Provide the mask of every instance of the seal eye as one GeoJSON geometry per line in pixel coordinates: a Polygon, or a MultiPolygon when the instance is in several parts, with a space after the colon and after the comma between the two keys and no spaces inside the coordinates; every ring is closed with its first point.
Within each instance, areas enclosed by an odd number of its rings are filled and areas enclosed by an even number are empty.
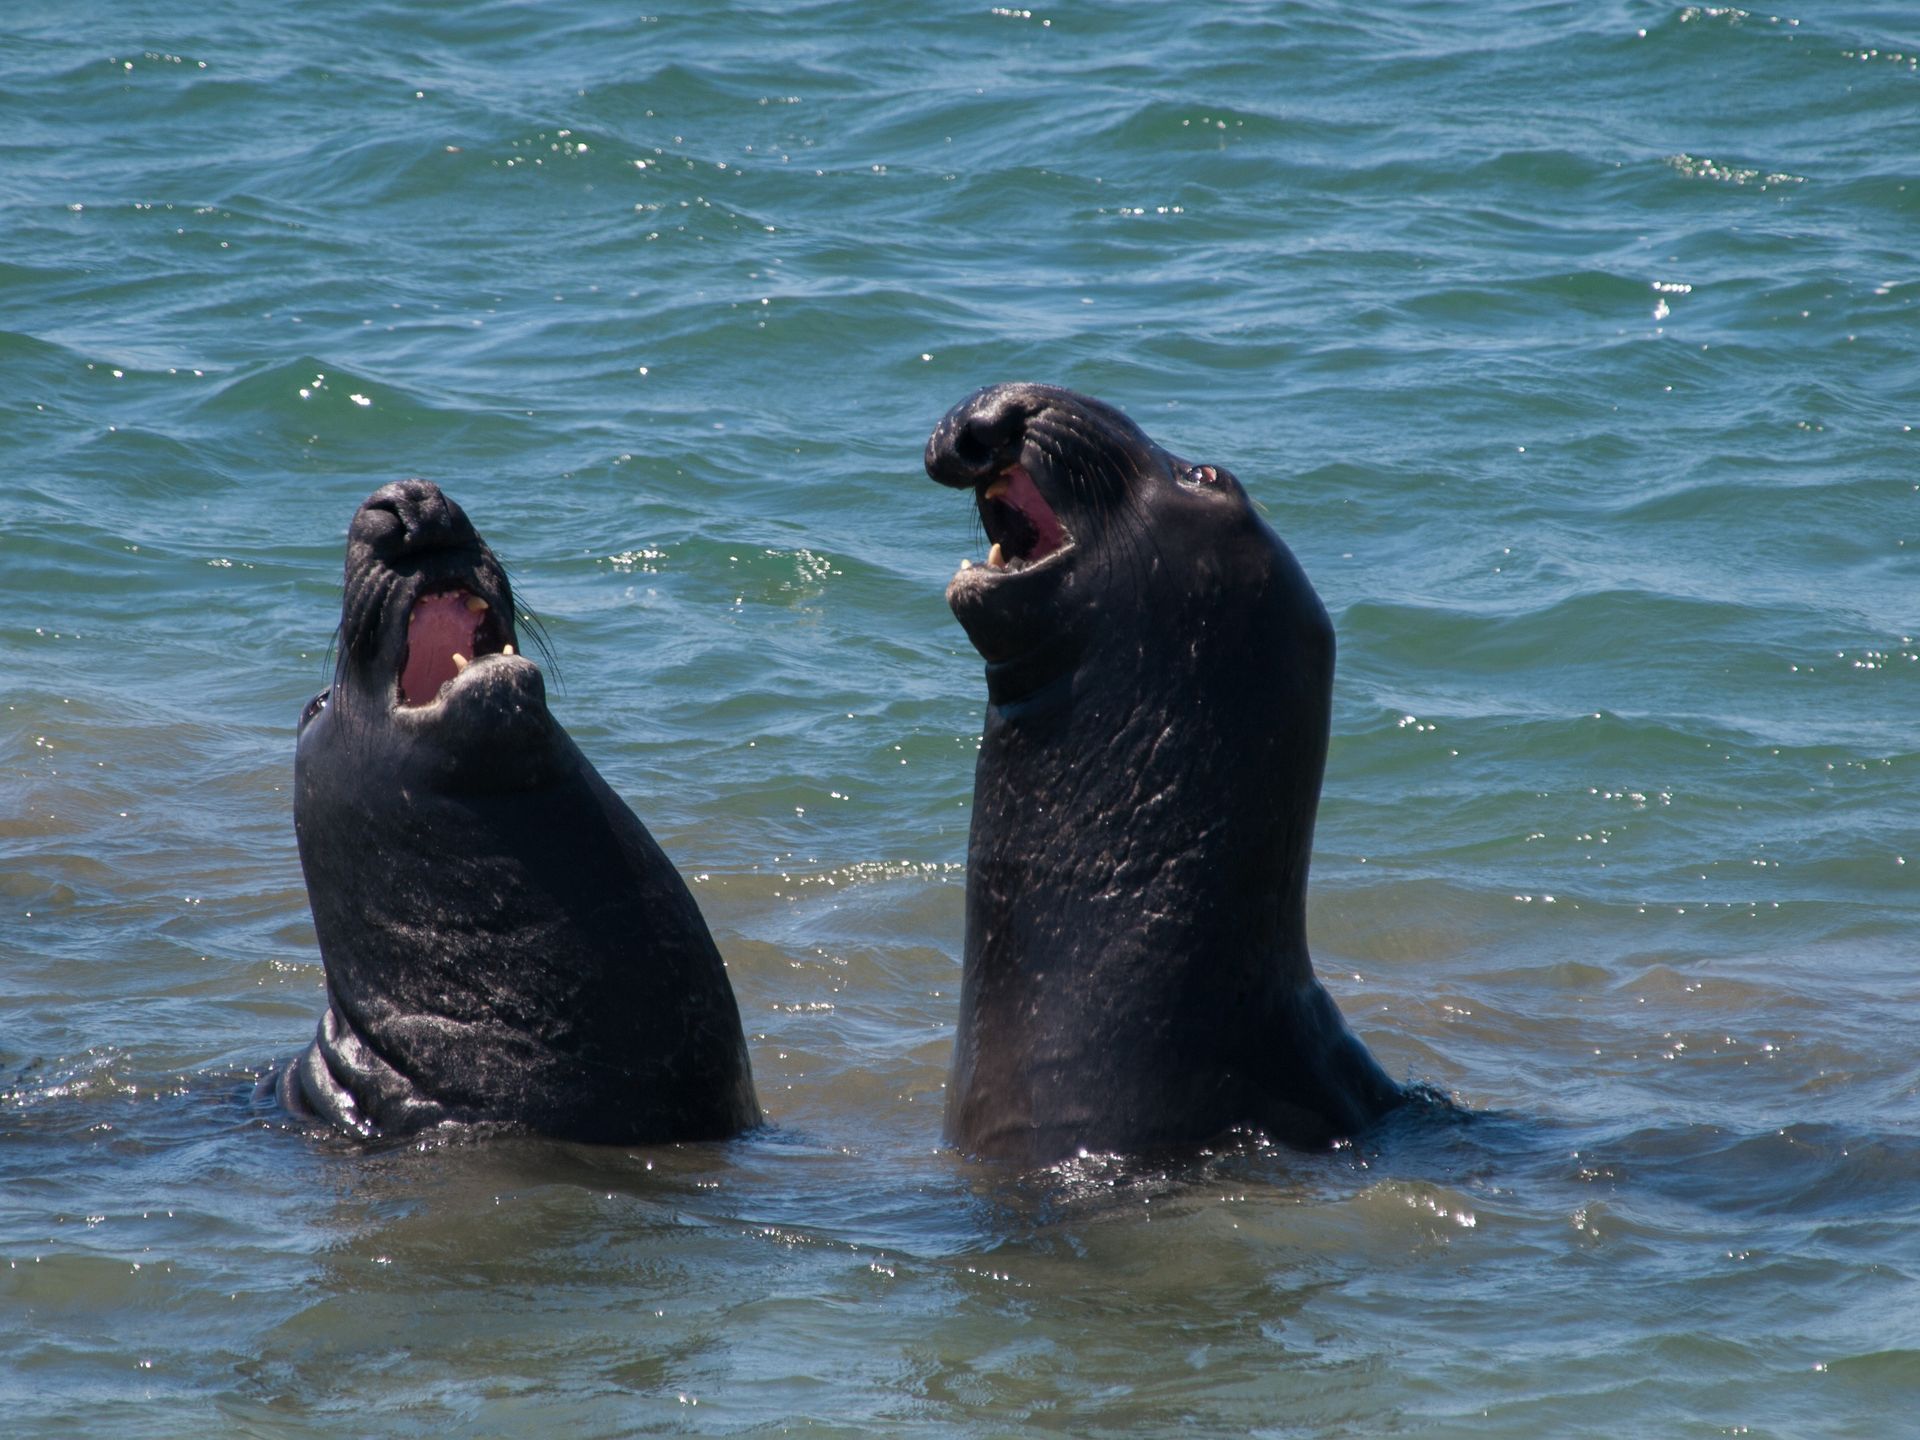
{"type": "Polygon", "coordinates": [[[1189,468],[1183,478],[1189,483],[1210,486],[1220,483],[1225,473],[1210,465],[1197,465],[1189,468]]]}
{"type": "Polygon", "coordinates": [[[303,709],[296,729],[302,731],[329,703],[331,691],[330,687],[318,693],[308,701],[303,709]]]}

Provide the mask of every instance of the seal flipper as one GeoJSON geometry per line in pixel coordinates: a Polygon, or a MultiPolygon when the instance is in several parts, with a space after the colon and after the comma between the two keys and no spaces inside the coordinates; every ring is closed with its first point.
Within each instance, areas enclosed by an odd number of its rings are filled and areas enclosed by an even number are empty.
{"type": "Polygon", "coordinates": [[[283,1073],[278,1092],[282,1105],[292,1113],[316,1118],[363,1139],[379,1138],[383,1133],[407,1133],[440,1124],[451,1117],[444,1106],[422,1097],[405,1076],[384,1061],[342,1020],[330,990],[327,1005],[309,1047],[283,1073]]]}
{"type": "Polygon", "coordinates": [[[1264,1092],[1272,1108],[1262,1124],[1271,1138],[1297,1147],[1316,1148],[1361,1132],[1403,1101],[1404,1093],[1349,1027],[1332,996],[1316,978],[1310,978],[1296,991],[1278,1025],[1272,1074],[1267,1077],[1264,1092]],[[1313,1096],[1317,1105],[1308,1108],[1291,1102],[1293,1096],[1313,1096]]]}

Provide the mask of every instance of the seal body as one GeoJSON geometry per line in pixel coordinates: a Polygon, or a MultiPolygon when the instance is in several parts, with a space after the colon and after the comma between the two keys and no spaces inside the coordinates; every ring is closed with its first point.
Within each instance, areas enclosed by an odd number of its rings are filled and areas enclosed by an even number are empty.
{"type": "Polygon", "coordinates": [[[973,491],[991,547],[986,565],[964,563],[947,590],[950,607],[985,660],[988,698],[969,841],[963,985],[945,1125],[950,1142],[979,1154],[1041,1164],[1076,1153],[1190,1148],[1240,1126],[1304,1147],[1356,1132],[1399,1103],[1403,1095],[1349,1029],[1313,972],[1305,937],[1305,895],[1312,832],[1328,741],[1334,644],[1331,622],[1300,567],[1227,470],[1172,457],[1112,406],[1055,387],[1021,384],[986,388],[948,412],[927,444],[926,469],[937,482],[973,491]]]}
{"type": "Polygon", "coordinates": [[[327,981],[327,1007],[312,1045],[281,1076],[282,1101],[361,1137],[400,1134],[447,1122],[504,1122],[560,1138],[623,1144],[730,1136],[760,1121],[738,1011],[720,956],[684,882],[634,814],[614,795],[547,709],[540,668],[516,651],[511,591],[504,571],[458,506],[427,481],[387,485],[362,505],[351,523],[335,681],[303,713],[296,752],[295,828],[327,981]]]}

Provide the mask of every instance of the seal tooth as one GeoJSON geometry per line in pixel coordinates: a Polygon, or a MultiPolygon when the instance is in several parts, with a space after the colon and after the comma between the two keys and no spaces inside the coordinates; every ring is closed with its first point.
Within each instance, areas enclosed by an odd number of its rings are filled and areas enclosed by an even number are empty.
{"type": "Polygon", "coordinates": [[[990,484],[983,493],[983,498],[989,500],[996,499],[1007,491],[1010,487],[1011,482],[1009,476],[1004,473],[990,484]]]}
{"type": "Polygon", "coordinates": [[[465,655],[455,652],[451,656],[451,660],[457,673],[464,671],[471,662],[465,655]]]}
{"type": "Polygon", "coordinates": [[[973,563],[971,559],[967,557],[962,557],[959,563],[959,569],[963,571],[973,568],[973,563]]]}
{"type": "Polygon", "coordinates": [[[501,654],[508,656],[512,656],[516,654],[515,647],[511,644],[504,645],[501,654]]]}
{"type": "Polygon", "coordinates": [[[990,550],[987,559],[987,564],[993,568],[1005,568],[1006,563],[1001,544],[995,541],[990,550]]]}
{"type": "Polygon", "coordinates": [[[477,614],[487,611],[490,607],[486,600],[476,595],[469,595],[465,600],[466,609],[472,613],[477,614]]]}

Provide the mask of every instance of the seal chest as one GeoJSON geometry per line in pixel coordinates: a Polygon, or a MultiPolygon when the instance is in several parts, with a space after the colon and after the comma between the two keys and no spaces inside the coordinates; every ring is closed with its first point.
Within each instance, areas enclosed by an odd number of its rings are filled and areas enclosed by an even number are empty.
{"type": "Polygon", "coordinates": [[[1399,1102],[1402,1094],[1348,1029],[1314,974],[1305,941],[1305,882],[1330,718],[1333,636],[1325,611],[1293,556],[1261,519],[1229,470],[1172,457],[1114,407],[1054,386],[990,386],[957,405],[932,432],[924,461],[934,481],[971,491],[990,545],[984,564],[964,562],[946,591],[950,606],[985,661],[988,692],[969,845],[964,974],[946,1121],[950,1141],[977,1153],[1043,1163],[1084,1150],[1129,1151],[1197,1145],[1240,1126],[1298,1145],[1319,1145],[1362,1128],[1399,1102]]]}

